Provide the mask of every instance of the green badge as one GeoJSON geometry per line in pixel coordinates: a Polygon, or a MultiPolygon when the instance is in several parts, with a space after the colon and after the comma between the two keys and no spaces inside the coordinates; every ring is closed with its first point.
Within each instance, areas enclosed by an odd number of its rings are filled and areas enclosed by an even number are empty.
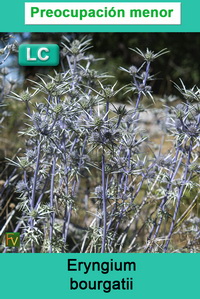
{"type": "Polygon", "coordinates": [[[59,46],[56,44],[23,44],[19,46],[19,52],[18,61],[21,66],[57,66],[59,63],[59,46]]]}
{"type": "Polygon", "coordinates": [[[8,247],[19,247],[20,245],[20,233],[16,232],[15,233],[13,232],[9,232],[5,233],[5,246],[8,247]]]}

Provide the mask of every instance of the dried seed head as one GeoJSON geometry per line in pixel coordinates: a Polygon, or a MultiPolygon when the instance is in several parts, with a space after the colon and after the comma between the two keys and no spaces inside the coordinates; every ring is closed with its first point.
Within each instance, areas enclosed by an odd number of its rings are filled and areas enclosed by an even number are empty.
{"type": "Polygon", "coordinates": [[[37,113],[33,113],[32,118],[32,120],[38,123],[42,122],[41,121],[41,117],[40,114],[36,112],[37,113]]]}
{"type": "Polygon", "coordinates": [[[19,181],[16,186],[16,191],[19,193],[21,193],[27,190],[27,186],[25,182],[23,181],[19,181]]]}
{"type": "Polygon", "coordinates": [[[46,87],[46,89],[50,92],[52,92],[56,86],[54,82],[49,82],[51,83],[47,83],[45,87],[46,87]]]}
{"type": "Polygon", "coordinates": [[[197,136],[198,134],[197,128],[193,125],[191,125],[187,127],[187,131],[188,135],[193,136],[197,136]]]}
{"type": "Polygon", "coordinates": [[[129,69],[130,74],[134,76],[135,75],[137,74],[137,68],[135,66],[131,66],[129,69]]]}
{"type": "Polygon", "coordinates": [[[106,87],[103,91],[104,94],[106,98],[110,98],[113,97],[114,93],[112,89],[110,87],[106,87]]]}
{"type": "Polygon", "coordinates": [[[98,117],[96,118],[95,118],[94,122],[95,126],[100,127],[104,124],[104,122],[102,118],[98,117]]]}
{"type": "Polygon", "coordinates": [[[79,40],[75,40],[71,43],[71,47],[70,50],[73,55],[78,55],[80,51],[80,44],[79,40]]]}
{"type": "Polygon", "coordinates": [[[20,95],[21,100],[25,102],[26,102],[30,101],[31,97],[31,94],[27,91],[23,91],[20,95]]]}

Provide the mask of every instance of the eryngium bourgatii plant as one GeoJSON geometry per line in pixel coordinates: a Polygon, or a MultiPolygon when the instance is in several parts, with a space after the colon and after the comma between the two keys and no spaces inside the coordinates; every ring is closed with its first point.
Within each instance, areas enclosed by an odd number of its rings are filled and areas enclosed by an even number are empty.
{"type": "MultiPolygon", "coordinates": [[[[32,81],[33,92],[28,90],[20,94],[12,93],[11,97],[26,104],[29,129],[22,133],[26,135],[26,150],[24,155],[11,163],[22,171],[23,175],[16,187],[19,197],[18,207],[20,215],[16,230],[21,231],[21,243],[20,252],[148,252],[164,252],[178,250],[172,241],[181,227],[184,235],[188,233],[188,227],[182,228],[182,223],[197,203],[198,197],[194,196],[186,206],[186,193],[194,194],[198,191],[199,167],[198,153],[200,126],[200,107],[197,103],[200,95],[198,88],[186,89],[183,83],[181,87],[176,86],[186,101],[173,108],[167,108],[165,135],[172,135],[173,148],[165,154],[155,150],[148,141],[148,136],[141,128],[141,111],[145,110],[142,100],[145,96],[153,99],[151,83],[155,78],[151,73],[152,63],[160,56],[167,53],[166,48],[157,53],[147,50],[143,52],[138,49],[131,49],[142,58],[141,67],[132,66],[128,69],[120,68],[130,75],[131,84],[117,90],[117,84],[106,85],[107,74],[98,73],[92,66],[98,59],[86,52],[90,47],[90,40],[75,40],[71,43],[64,37],[61,52],[61,71],[51,75],[38,75],[38,81],[32,81]],[[124,97],[128,98],[133,108],[129,109],[124,105],[114,105],[113,101],[119,92],[124,93],[124,97]]],[[[184,245],[194,248],[199,240],[195,228],[190,233],[193,243],[184,245]]]]}

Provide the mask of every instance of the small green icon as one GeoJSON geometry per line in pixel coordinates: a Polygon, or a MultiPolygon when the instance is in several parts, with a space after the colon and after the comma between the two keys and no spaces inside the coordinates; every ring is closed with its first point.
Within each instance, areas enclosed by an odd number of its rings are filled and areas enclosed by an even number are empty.
{"type": "Polygon", "coordinates": [[[20,245],[20,233],[16,232],[15,233],[13,232],[9,232],[5,233],[5,246],[8,247],[19,247],[20,245]]]}
{"type": "Polygon", "coordinates": [[[19,46],[19,52],[18,61],[21,66],[57,66],[59,63],[59,46],[56,44],[23,44],[19,46]]]}

